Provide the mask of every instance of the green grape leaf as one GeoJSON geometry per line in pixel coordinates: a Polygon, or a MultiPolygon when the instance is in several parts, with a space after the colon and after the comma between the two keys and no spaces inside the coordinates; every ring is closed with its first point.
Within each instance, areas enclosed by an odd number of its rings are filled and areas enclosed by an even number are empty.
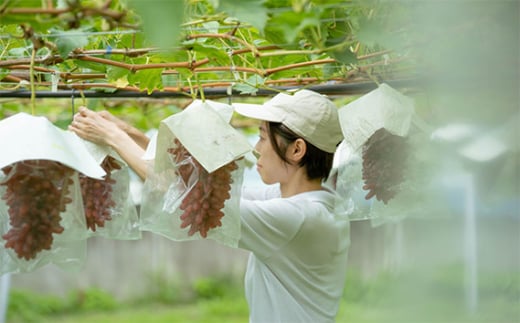
{"type": "Polygon", "coordinates": [[[0,80],[2,79],[9,74],[10,71],[7,69],[0,69],[0,80]]]}
{"type": "Polygon", "coordinates": [[[125,34],[119,37],[111,46],[115,48],[138,48],[143,47],[144,40],[144,36],[145,37],[143,33],[137,33],[135,34],[125,34]]]}
{"type": "Polygon", "coordinates": [[[52,35],[57,37],[55,44],[57,46],[59,55],[63,58],[66,58],[74,49],[79,48],[83,48],[89,44],[88,38],[83,34],[83,31],[77,30],[71,30],[69,31],[61,31],[52,35]]]}
{"type": "Polygon", "coordinates": [[[189,56],[187,51],[185,50],[177,50],[179,51],[167,52],[159,53],[154,55],[153,57],[153,61],[156,62],[186,62],[189,60],[189,56]]]}
{"type": "Polygon", "coordinates": [[[325,45],[328,47],[339,44],[346,41],[352,32],[350,25],[348,22],[348,15],[344,9],[340,9],[332,8],[334,9],[325,10],[322,17],[326,22],[322,26],[322,34],[326,35],[325,45]]]}
{"type": "Polygon", "coordinates": [[[247,79],[245,83],[239,83],[233,84],[232,89],[236,90],[240,92],[240,94],[255,94],[258,90],[259,86],[260,86],[264,85],[265,81],[265,79],[257,75],[253,75],[247,79]]]}
{"type": "Polygon", "coordinates": [[[225,51],[220,48],[219,47],[205,44],[196,43],[191,46],[191,49],[197,53],[197,60],[200,60],[206,57],[213,61],[221,66],[225,66],[230,64],[230,58],[225,51]]]}
{"type": "Polygon", "coordinates": [[[320,17],[316,12],[302,13],[291,12],[284,12],[273,17],[269,22],[269,27],[266,27],[271,37],[275,36],[281,44],[290,43],[294,43],[299,35],[304,29],[319,25],[320,21],[320,17]]]}
{"type": "Polygon", "coordinates": [[[134,9],[142,19],[142,27],[146,38],[149,42],[148,46],[153,46],[167,48],[175,46],[179,43],[181,31],[181,27],[184,17],[184,0],[129,0],[129,6],[134,9]]]}
{"type": "Polygon", "coordinates": [[[240,83],[236,83],[232,85],[232,89],[237,91],[241,94],[255,94],[258,90],[257,88],[252,86],[248,84],[240,83]]]}
{"type": "Polygon", "coordinates": [[[119,79],[127,77],[130,73],[130,71],[126,69],[118,67],[112,66],[107,66],[107,68],[106,72],[108,81],[112,82],[116,82],[119,79]]]}
{"type": "Polygon", "coordinates": [[[323,77],[326,79],[336,76],[342,69],[342,65],[338,63],[334,63],[330,64],[325,64],[322,69],[323,71],[323,77]]]}
{"type": "Polygon", "coordinates": [[[344,47],[346,48],[327,51],[327,55],[328,54],[333,58],[337,60],[346,65],[353,64],[357,63],[357,57],[348,47],[344,47]]]}
{"type": "Polygon", "coordinates": [[[370,20],[366,18],[361,18],[359,22],[360,25],[358,31],[355,33],[358,40],[369,47],[373,47],[377,45],[387,48],[391,49],[399,46],[400,42],[398,38],[395,34],[390,33],[383,23],[380,21],[374,20],[370,20]]]}
{"type": "Polygon", "coordinates": [[[246,82],[257,87],[265,84],[265,79],[257,75],[252,75],[254,76],[249,77],[246,82]]]}
{"type": "Polygon", "coordinates": [[[191,70],[187,68],[178,68],[177,71],[179,76],[179,80],[183,81],[194,78],[194,72],[191,70]]]}
{"type": "Polygon", "coordinates": [[[216,21],[211,21],[207,22],[202,24],[202,26],[208,31],[206,32],[213,33],[218,33],[219,31],[220,24],[216,21]]]}
{"type": "Polygon", "coordinates": [[[12,48],[8,50],[8,54],[11,56],[18,57],[22,58],[28,55],[30,55],[31,49],[27,47],[18,47],[16,48],[12,48]]]}
{"type": "Polygon", "coordinates": [[[298,49],[300,44],[296,43],[289,43],[287,42],[283,28],[280,28],[278,25],[269,23],[265,28],[264,33],[265,31],[265,39],[270,43],[275,44],[280,47],[284,49],[298,49]]]}
{"type": "Polygon", "coordinates": [[[107,66],[103,64],[100,64],[92,62],[79,60],[75,60],[74,63],[78,67],[79,67],[84,70],[88,70],[105,73],[107,69],[107,66]]]}
{"type": "Polygon", "coordinates": [[[243,0],[239,1],[233,0],[220,0],[220,3],[218,9],[223,11],[227,13],[230,17],[234,17],[242,22],[248,23],[260,31],[263,31],[265,25],[267,20],[267,9],[263,5],[263,0],[243,0]]]}
{"type": "Polygon", "coordinates": [[[135,85],[138,82],[140,90],[147,90],[147,93],[150,94],[155,90],[163,88],[162,79],[162,73],[163,69],[148,69],[144,70],[137,71],[134,75],[133,74],[131,79],[135,85]]]}

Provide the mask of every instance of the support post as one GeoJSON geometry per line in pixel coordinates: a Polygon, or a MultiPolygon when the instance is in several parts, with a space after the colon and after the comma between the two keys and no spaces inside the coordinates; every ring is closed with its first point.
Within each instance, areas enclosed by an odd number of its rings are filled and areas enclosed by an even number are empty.
{"type": "Polygon", "coordinates": [[[1,275],[0,278],[0,323],[5,323],[6,321],[7,314],[8,300],[10,285],[10,275],[8,272],[7,274],[1,275]]]}
{"type": "Polygon", "coordinates": [[[470,314],[474,314],[476,311],[478,303],[478,296],[477,251],[476,215],[475,204],[475,188],[473,175],[469,174],[465,176],[464,187],[465,185],[465,198],[464,231],[465,278],[465,293],[467,310],[470,314]]]}

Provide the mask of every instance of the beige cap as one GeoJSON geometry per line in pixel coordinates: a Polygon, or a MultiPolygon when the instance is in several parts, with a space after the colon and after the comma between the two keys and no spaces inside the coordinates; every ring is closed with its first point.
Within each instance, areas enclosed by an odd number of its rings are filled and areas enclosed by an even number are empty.
{"type": "Polygon", "coordinates": [[[343,138],[338,116],[338,110],[334,103],[325,96],[310,90],[303,89],[290,94],[282,93],[278,94],[262,105],[237,103],[233,104],[236,112],[244,116],[265,121],[278,122],[283,124],[295,133],[303,138],[318,148],[330,153],[334,153],[337,146],[343,138]]]}

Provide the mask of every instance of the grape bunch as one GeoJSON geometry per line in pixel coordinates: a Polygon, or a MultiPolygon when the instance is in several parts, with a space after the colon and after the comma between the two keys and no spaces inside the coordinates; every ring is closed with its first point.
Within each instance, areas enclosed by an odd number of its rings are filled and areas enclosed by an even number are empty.
{"type": "Polygon", "coordinates": [[[66,205],[73,201],[69,196],[69,186],[74,183],[71,177],[74,171],[70,168],[58,162],[47,160],[27,160],[2,168],[6,178],[0,185],[6,186],[6,191],[2,198],[8,206],[10,229],[1,237],[6,240],[5,248],[12,248],[16,253],[18,257],[28,260],[35,258],[40,251],[51,249],[53,241],[53,234],[61,234],[64,229],[60,224],[61,218],[60,213],[66,211],[66,205]]]}
{"type": "Polygon", "coordinates": [[[367,200],[375,196],[377,200],[382,201],[386,204],[399,192],[400,185],[404,179],[404,172],[406,168],[406,163],[408,155],[408,144],[405,137],[394,135],[384,128],[380,128],[363,144],[362,157],[363,161],[362,176],[364,183],[363,189],[369,191],[365,198],[367,200]]]}
{"type": "Polygon", "coordinates": [[[195,170],[198,174],[198,178],[196,183],[184,198],[181,203],[180,208],[183,212],[180,218],[182,221],[180,228],[185,228],[190,227],[187,235],[191,236],[198,232],[205,239],[209,230],[213,228],[221,226],[221,219],[224,215],[221,209],[224,207],[225,201],[231,197],[230,193],[232,181],[232,172],[238,168],[238,165],[233,161],[210,173],[209,173],[196,161],[179,141],[175,139],[175,148],[171,148],[167,151],[174,156],[174,160],[178,167],[177,171],[186,184],[195,170]],[[191,157],[192,163],[182,163],[191,157]]]}
{"type": "Polygon", "coordinates": [[[87,228],[94,232],[96,231],[97,227],[104,227],[106,221],[112,220],[111,213],[111,208],[116,205],[112,198],[113,187],[117,181],[112,178],[112,171],[121,169],[121,167],[117,161],[111,156],[107,156],[100,165],[105,170],[106,174],[103,179],[96,179],[80,174],[80,183],[87,228]]]}

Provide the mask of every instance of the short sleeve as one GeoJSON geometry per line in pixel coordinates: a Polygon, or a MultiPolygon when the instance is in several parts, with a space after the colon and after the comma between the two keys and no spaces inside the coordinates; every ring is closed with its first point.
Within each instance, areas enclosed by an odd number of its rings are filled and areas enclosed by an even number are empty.
{"type": "Polygon", "coordinates": [[[299,207],[293,202],[286,199],[276,198],[263,201],[241,199],[240,211],[241,213],[241,237],[239,243],[239,247],[251,251],[260,259],[265,259],[284,246],[294,237],[301,227],[304,221],[304,216],[299,207]]]}

